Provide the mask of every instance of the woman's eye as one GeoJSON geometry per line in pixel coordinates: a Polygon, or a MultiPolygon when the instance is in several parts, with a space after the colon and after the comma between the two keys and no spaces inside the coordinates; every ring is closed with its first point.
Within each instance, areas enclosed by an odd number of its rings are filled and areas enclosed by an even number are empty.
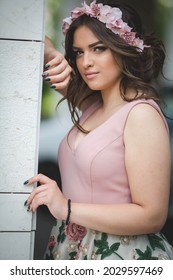
{"type": "Polygon", "coordinates": [[[97,52],[102,52],[106,50],[107,48],[104,46],[98,46],[94,48],[94,51],[97,52]]]}
{"type": "Polygon", "coordinates": [[[79,50],[75,50],[77,51],[74,51],[75,57],[80,57],[83,53],[83,52],[79,50]]]}

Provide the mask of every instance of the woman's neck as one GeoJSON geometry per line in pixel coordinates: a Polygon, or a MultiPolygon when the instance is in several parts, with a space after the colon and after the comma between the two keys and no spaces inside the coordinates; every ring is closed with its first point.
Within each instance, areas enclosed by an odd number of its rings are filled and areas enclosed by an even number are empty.
{"type": "Polygon", "coordinates": [[[127,102],[123,100],[120,94],[120,90],[118,86],[117,88],[115,88],[110,91],[111,90],[107,91],[102,91],[101,93],[103,104],[102,108],[103,110],[104,111],[111,110],[116,109],[114,108],[121,106],[119,105],[123,104],[127,102]]]}

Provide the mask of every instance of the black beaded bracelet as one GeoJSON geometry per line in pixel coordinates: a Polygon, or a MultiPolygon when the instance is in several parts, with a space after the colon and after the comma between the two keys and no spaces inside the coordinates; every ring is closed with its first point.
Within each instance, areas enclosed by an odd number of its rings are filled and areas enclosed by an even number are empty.
{"type": "Polygon", "coordinates": [[[66,221],[66,225],[68,225],[70,219],[71,209],[71,201],[72,200],[68,199],[68,211],[66,221]]]}

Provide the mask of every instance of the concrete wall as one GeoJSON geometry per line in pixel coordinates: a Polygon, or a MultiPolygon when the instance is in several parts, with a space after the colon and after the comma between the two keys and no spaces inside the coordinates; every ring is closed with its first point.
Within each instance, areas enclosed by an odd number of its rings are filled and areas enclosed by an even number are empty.
{"type": "Polygon", "coordinates": [[[0,80],[0,259],[33,259],[34,241],[36,219],[35,215],[31,214],[24,205],[25,200],[27,199],[33,187],[24,187],[23,182],[32,176],[37,173],[38,157],[38,150],[42,83],[42,77],[41,77],[43,66],[44,34],[45,0],[0,0],[0,67],[1,71],[0,80]]]}

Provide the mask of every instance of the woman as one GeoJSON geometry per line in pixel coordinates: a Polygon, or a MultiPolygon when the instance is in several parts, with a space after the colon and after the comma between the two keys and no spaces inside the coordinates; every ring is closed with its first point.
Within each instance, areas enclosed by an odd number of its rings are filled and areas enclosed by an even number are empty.
{"type": "MultiPolygon", "coordinates": [[[[57,221],[52,231],[45,257],[49,259],[173,259],[173,250],[160,232],[165,222],[168,209],[170,178],[170,148],[168,128],[165,120],[156,102],[160,100],[152,83],[162,69],[165,55],[161,41],[153,36],[147,36],[143,33],[139,17],[133,9],[115,0],[110,1],[94,1],[88,6],[85,2],[82,7],[72,10],[71,17],[64,19],[63,31],[66,36],[65,45],[67,62],[60,55],[60,60],[57,64],[58,54],[46,67],[47,71],[43,74],[54,89],[62,89],[69,83],[64,99],[67,99],[74,125],[60,145],[58,156],[62,183],[62,193],[56,183],[46,176],[39,174],[26,181],[27,184],[40,183],[39,187],[33,190],[27,202],[31,211],[35,211],[40,205],[45,204],[57,221]],[[70,81],[68,75],[73,70],[70,81]],[[83,112],[80,118],[78,109],[83,112]]],[[[50,42],[46,55],[50,54],[52,47],[50,42]]]]}

